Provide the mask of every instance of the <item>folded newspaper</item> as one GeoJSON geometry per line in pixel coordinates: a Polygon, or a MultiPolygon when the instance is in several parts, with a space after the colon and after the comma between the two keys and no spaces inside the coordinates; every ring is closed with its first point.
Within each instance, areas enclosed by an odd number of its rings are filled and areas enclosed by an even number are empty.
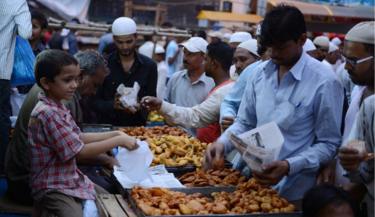
{"type": "Polygon", "coordinates": [[[231,141],[233,144],[241,154],[243,159],[252,170],[258,171],[262,171],[262,165],[270,163],[278,159],[284,140],[281,132],[279,128],[275,122],[271,122],[244,133],[237,136],[233,134],[230,137],[231,141]]]}

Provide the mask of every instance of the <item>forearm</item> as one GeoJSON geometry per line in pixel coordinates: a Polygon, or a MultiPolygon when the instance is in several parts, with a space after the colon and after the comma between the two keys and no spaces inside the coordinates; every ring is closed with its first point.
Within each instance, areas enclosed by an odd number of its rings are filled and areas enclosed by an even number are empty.
{"type": "Polygon", "coordinates": [[[236,120],[219,138],[217,141],[219,143],[224,144],[224,152],[227,154],[234,149],[234,147],[230,140],[230,134],[239,135],[254,128],[254,126],[251,126],[243,123],[243,122],[236,120]]]}
{"type": "Polygon", "coordinates": [[[108,139],[116,136],[121,135],[122,132],[118,131],[109,131],[111,132],[107,132],[91,133],[82,133],[80,136],[80,138],[85,144],[99,141],[108,139]]]}
{"type": "MultiPolygon", "coordinates": [[[[124,143],[123,137],[122,139],[121,136],[117,136],[105,140],[94,142],[88,143],[84,145],[84,146],[77,156],[78,160],[84,160],[92,158],[100,154],[110,150],[122,143],[123,145],[124,143]]],[[[134,138],[129,136],[128,136],[126,141],[124,142],[129,144],[133,142],[134,142],[134,138]]]]}

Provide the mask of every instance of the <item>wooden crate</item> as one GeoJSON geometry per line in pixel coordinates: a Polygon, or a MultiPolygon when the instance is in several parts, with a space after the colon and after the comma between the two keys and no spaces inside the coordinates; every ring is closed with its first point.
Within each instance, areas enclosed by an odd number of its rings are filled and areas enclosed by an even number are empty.
{"type": "Polygon", "coordinates": [[[118,194],[100,194],[98,195],[97,196],[97,206],[99,211],[99,215],[102,217],[137,217],[136,215],[131,209],[128,203],[124,200],[122,196],[118,194]]]}

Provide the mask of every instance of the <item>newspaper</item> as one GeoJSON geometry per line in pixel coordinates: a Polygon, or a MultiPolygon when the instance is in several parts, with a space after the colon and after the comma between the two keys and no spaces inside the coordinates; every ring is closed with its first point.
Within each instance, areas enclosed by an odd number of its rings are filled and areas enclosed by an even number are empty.
{"type": "Polygon", "coordinates": [[[271,122],[237,136],[233,134],[230,137],[231,141],[240,153],[243,159],[247,164],[251,170],[258,171],[262,171],[262,165],[270,163],[278,159],[279,154],[281,150],[284,140],[280,130],[275,122],[271,122]]]}

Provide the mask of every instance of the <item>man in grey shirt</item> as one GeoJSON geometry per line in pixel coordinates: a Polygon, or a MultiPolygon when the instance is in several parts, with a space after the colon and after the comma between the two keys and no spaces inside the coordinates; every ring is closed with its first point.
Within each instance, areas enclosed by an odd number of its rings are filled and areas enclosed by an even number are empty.
{"type": "Polygon", "coordinates": [[[174,104],[178,106],[188,107],[192,107],[199,104],[205,100],[209,92],[215,85],[213,79],[206,76],[204,70],[204,61],[206,50],[208,44],[203,38],[197,37],[193,37],[181,45],[184,47],[184,68],[186,69],[175,73],[169,80],[167,85],[167,89],[165,95],[165,101],[174,104]]]}

